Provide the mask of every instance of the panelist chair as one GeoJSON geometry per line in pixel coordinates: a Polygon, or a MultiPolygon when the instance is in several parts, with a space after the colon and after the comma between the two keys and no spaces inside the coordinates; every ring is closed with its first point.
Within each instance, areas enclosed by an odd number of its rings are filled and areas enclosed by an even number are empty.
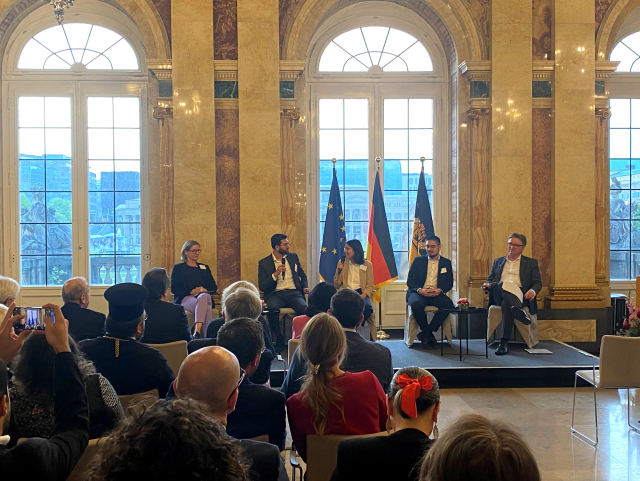
{"type": "Polygon", "coordinates": [[[159,394],[158,389],[153,389],[149,391],[128,395],[119,395],[118,397],[124,412],[128,418],[132,415],[130,408],[142,407],[141,408],[152,406],[159,398],[159,394]]]}
{"type": "MultiPolygon", "coordinates": [[[[528,314],[531,319],[531,324],[525,325],[517,319],[514,319],[515,328],[512,333],[512,337],[515,336],[515,341],[525,342],[530,349],[537,345],[539,341],[537,326],[537,314],[531,315],[528,307],[524,307],[524,311],[528,314]]],[[[497,338],[497,333],[501,332],[502,318],[502,313],[501,306],[493,305],[489,307],[487,327],[487,342],[491,342],[497,338]]]]}
{"type": "MultiPolygon", "coordinates": [[[[406,316],[404,334],[404,341],[407,346],[411,347],[415,341],[418,334],[421,330],[411,311],[411,308],[407,303],[406,308],[406,316]]],[[[444,336],[450,345],[452,345],[451,314],[445,320],[441,328],[433,334],[438,339],[440,339],[440,331],[443,331],[444,336]]],[[[424,308],[427,315],[427,319],[430,323],[433,316],[438,309],[437,307],[429,306],[424,308]]]]}
{"type": "MultiPolygon", "coordinates": [[[[195,320],[195,314],[191,312],[184,310],[187,316],[189,327],[192,334],[194,332],[195,320]]],[[[220,312],[216,307],[212,311],[212,319],[216,319],[221,316],[220,312]]],[[[201,333],[203,338],[205,336],[208,323],[204,323],[201,333]]]]}
{"type": "Polygon", "coordinates": [[[158,349],[166,359],[169,366],[172,370],[176,378],[181,365],[188,354],[187,347],[187,342],[183,340],[168,343],[160,344],[148,344],[148,346],[158,349]]]}

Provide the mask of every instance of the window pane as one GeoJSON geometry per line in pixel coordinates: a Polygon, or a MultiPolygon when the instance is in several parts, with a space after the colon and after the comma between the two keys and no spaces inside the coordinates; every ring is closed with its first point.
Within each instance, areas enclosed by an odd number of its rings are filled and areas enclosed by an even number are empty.
{"type": "Polygon", "coordinates": [[[617,250],[630,249],[630,222],[624,221],[612,220],[610,227],[610,246],[612,250],[617,250]]]}
{"type": "Polygon", "coordinates": [[[433,128],[433,99],[409,99],[409,128],[433,128]]]}
{"type": "Polygon", "coordinates": [[[629,158],[631,153],[630,148],[631,148],[630,131],[629,129],[610,129],[610,158],[629,158]]]}
{"type": "Polygon", "coordinates": [[[326,48],[323,53],[319,65],[319,71],[324,72],[341,72],[346,62],[351,56],[350,54],[333,42],[331,42],[326,48]]]}
{"type": "Polygon", "coordinates": [[[113,109],[114,107],[113,117],[114,127],[127,128],[139,128],[139,98],[115,98],[113,102],[113,109]]]}
{"type": "Polygon", "coordinates": [[[72,215],[71,192],[47,192],[46,197],[46,203],[47,209],[46,218],[46,222],[50,224],[71,223],[72,221],[72,215]]]}
{"type": "Polygon", "coordinates": [[[19,108],[18,113],[18,128],[31,127],[44,127],[44,97],[20,97],[18,103],[19,108]]]}
{"type": "Polygon", "coordinates": [[[369,147],[368,130],[345,130],[345,159],[351,159],[364,160],[368,159],[369,153],[369,147]]]}
{"type": "Polygon", "coordinates": [[[343,106],[344,104],[343,99],[319,99],[319,108],[320,112],[319,123],[320,129],[339,129],[343,128],[343,106]]]}
{"type": "Polygon", "coordinates": [[[114,153],[114,134],[112,129],[88,129],[88,154],[90,160],[97,159],[113,159],[114,153]]]}
{"type": "Polygon", "coordinates": [[[630,99],[611,99],[610,102],[611,113],[612,113],[610,120],[610,128],[628,128],[630,125],[630,99]]]}
{"type": "Polygon", "coordinates": [[[114,126],[113,111],[113,99],[110,97],[90,97],[87,102],[88,106],[88,128],[94,128],[105,127],[110,128],[114,126]]]}
{"type": "Polygon", "coordinates": [[[409,114],[409,109],[408,99],[384,99],[384,129],[395,128],[408,128],[409,114]]]}
{"type": "Polygon", "coordinates": [[[47,159],[71,159],[71,129],[67,128],[45,128],[45,153],[47,159]]]}
{"type": "Polygon", "coordinates": [[[623,219],[630,219],[630,210],[629,199],[623,197],[628,196],[628,191],[615,190],[611,189],[610,192],[610,218],[614,220],[623,219]]]}
{"type": "MultiPolygon", "coordinates": [[[[51,255],[58,254],[72,254],[73,243],[72,234],[72,228],[71,224],[47,224],[47,254],[51,255]]],[[[52,260],[48,257],[48,263],[52,260]]]]}
{"type": "Polygon", "coordinates": [[[354,128],[361,129],[368,129],[368,99],[345,99],[344,102],[345,124],[345,128],[350,129],[354,128]]]}
{"type": "Polygon", "coordinates": [[[21,274],[20,283],[23,286],[36,286],[47,285],[47,280],[46,256],[32,256],[20,255],[20,270],[21,274]]]}
{"type": "Polygon", "coordinates": [[[408,130],[389,130],[385,129],[384,134],[384,159],[408,159],[408,130]]]}
{"type": "Polygon", "coordinates": [[[89,161],[89,190],[113,190],[114,184],[114,161],[89,161]]]}
{"type": "Polygon", "coordinates": [[[320,159],[325,160],[330,160],[334,158],[339,159],[344,159],[344,130],[320,130],[319,135],[319,151],[320,159]]]}
{"type": "Polygon", "coordinates": [[[18,128],[19,146],[19,159],[44,159],[44,128],[18,128]]]}
{"type": "Polygon", "coordinates": [[[610,275],[612,280],[616,279],[621,280],[626,280],[630,279],[630,251],[610,251],[610,275]]]}
{"type": "Polygon", "coordinates": [[[420,157],[424,157],[427,159],[433,159],[433,129],[411,129],[409,132],[409,159],[420,159],[420,157]]]}
{"type": "Polygon", "coordinates": [[[344,162],[344,183],[340,182],[343,179],[339,179],[339,184],[342,184],[346,190],[368,190],[368,171],[369,165],[367,161],[355,161],[351,160],[344,162]]]}
{"type": "Polygon", "coordinates": [[[57,127],[58,128],[71,128],[71,99],[68,97],[47,97],[45,100],[45,126],[51,128],[57,127]]]}

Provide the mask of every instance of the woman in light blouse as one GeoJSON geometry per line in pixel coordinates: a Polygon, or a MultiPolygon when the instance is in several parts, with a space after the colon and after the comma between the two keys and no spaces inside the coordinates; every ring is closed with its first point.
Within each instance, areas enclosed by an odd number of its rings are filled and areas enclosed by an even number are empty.
{"type": "Polygon", "coordinates": [[[334,276],[333,282],[336,289],[350,288],[358,292],[365,302],[364,315],[365,322],[371,315],[373,311],[370,298],[374,290],[373,275],[373,271],[371,262],[365,259],[362,244],[358,239],[346,241],[344,252],[345,256],[343,261],[338,261],[336,272],[334,276]]]}

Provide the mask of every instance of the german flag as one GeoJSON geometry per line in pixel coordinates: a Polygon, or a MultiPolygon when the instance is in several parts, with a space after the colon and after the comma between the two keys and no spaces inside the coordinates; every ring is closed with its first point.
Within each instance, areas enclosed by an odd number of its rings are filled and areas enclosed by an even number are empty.
{"type": "Polygon", "coordinates": [[[380,184],[379,171],[376,174],[372,205],[370,211],[368,238],[366,257],[372,263],[374,283],[376,290],[374,294],[374,300],[380,303],[380,288],[385,285],[398,279],[397,269],[390,236],[383,196],[380,184]]]}

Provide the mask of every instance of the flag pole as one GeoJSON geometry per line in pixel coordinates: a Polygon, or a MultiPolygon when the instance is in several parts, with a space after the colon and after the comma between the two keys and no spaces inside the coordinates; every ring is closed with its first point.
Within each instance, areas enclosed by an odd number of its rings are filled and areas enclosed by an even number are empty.
{"type": "MultiPolygon", "coordinates": [[[[389,339],[391,336],[385,333],[382,328],[382,317],[381,298],[379,295],[380,301],[378,304],[378,330],[376,336],[377,340],[382,340],[389,339]]],[[[377,171],[379,171],[380,167],[381,157],[376,157],[375,159],[377,171]]]]}

